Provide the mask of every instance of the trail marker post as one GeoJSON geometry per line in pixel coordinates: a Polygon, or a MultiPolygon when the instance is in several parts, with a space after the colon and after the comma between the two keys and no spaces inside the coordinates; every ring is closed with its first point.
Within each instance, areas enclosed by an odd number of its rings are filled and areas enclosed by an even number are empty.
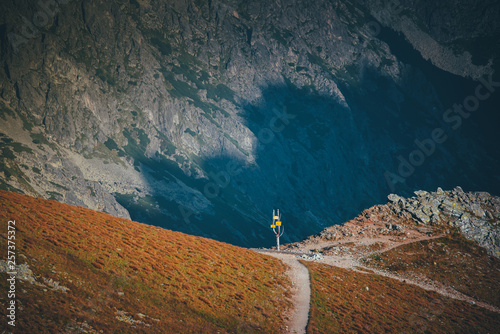
{"type": "Polygon", "coordinates": [[[283,234],[284,232],[284,228],[285,227],[281,228],[282,221],[281,223],[281,215],[279,212],[279,208],[276,213],[274,209],[273,212],[273,221],[271,225],[271,227],[276,236],[277,248],[278,252],[280,250],[280,246],[279,239],[283,234]]]}

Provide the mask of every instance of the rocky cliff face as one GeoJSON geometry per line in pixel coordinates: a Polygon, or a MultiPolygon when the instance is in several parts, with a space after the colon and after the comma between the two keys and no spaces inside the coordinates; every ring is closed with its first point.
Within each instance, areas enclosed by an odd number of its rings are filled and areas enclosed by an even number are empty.
{"type": "Polygon", "coordinates": [[[405,38],[421,55],[424,59],[428,60],[435,66],[448,72],[461,76],[465,76],[477,79],[486,74],[494,71],[493,64],[499,51],[498,47],[494,41],[500,37],[500,27],[497,19],[500,15],[500,8],[495,0],[481,1],[465,1],[459,0],[443,3],[424,0],[414,1],[403,0],[383,1],[363,1],[373,16],[384,25],[389,27],[402,34],[405,38]]]}
{"type": "Polygon", "coordinates": [[[458,228],[465,237],[476,242],[481,246],[487,249],[489,254],[500,258],[500,198],[496,197],[484,192],[472,193],[466,193],[459,186],[452,191],[444,191],[440,188],[435,192],[418,191],[414,193],[418,196],[407,199],[401,197],[394,194],[388,196],[390,203],[387,205],[397,214],[403,215],[408,212],[418,224],[435,226],[436,225],[449,225],[458,228]]]}
{"type": "MultiPolygon", "coordinates": [[[[478,112],[469,118],[445,111],[475,92],[477,84],[465,78],[482,78],[494,83],[498,52],[488,53],[488,59],[448,55],[459,43],[444,33],[447,26],[459,26],[464,11],[447,16],[446,28],[422,29],[422,6],[411,7],[403,2],[395,12],[380,10],[386,7],[355,1],[278,1],[274,2],[214,1],[73,1],[43,3],[3,1],[0,7],[0,55],[1,183],[3,189],[14,190],[101,210],[153,224],[244,245],[261,245],[269,243],[268,212],[279,206],[288,225],[285,241],[293,241],[350,218],[362,209],[381,201],[390,191],[406,194],[415,189],[434,189],[439,185],[499,191],[498,154],[495,148],[495,119],[490,118],[496,86],[487,87],[478,112]],[[431,40],[441,48],[430,56],[420,46],[431,40]],[[393,33],[402,30],[407,40],[393,33]],[[459,73],[449,68],[468,69],[459,73]],[[429,57],[435,66],[423,61],[429,57]]],[[[476,25],[474,31],[460,32],[461,47],[473,56],[478,56],[470,41],[480,35],[485,40],[498,33],[498,26],[476,25]]],[[[498,11],[498,5],[491,3],[490,12],[498,11]]],[[[479,5],[473,12],[478,13],[485,8],[479,5]]]]}

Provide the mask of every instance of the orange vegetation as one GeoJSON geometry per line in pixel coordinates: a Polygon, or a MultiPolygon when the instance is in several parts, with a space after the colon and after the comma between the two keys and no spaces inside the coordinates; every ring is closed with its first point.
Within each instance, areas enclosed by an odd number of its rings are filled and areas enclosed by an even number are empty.
{"type": "Polygon", "coordinates": [[[466,239],[459,233],[452,233],[446,237],[407,244],[380,254],[374,255],[364,261],[375,267],[385,269],[407,277],[423,276],[451,287],[463,293],[496,306],[500,308],[500,291],[498,287],[500,280],[500,260],[487,254],[485,249],[466,239]]]}
{"type": "MultiPolygon", "coordinates": [[[[0,250],[2,260],[6,258],[8,220],[16,220],[17,264],[26,263],[33,272],[37,284],[18,281],[16,298],[18,303],[16,332],[33,333],[75,332],[122,333],[134,332],[157,333],[198,333],[254,332],[279,333],[283,327],[282,313],[289,307],[288,296],[289,281],[283,264],[276,259],[244,249],[205,238],[196,237],[134,222],[91,210],[18,194],[0,191],[0,250]],[[70,289],[65,292],[54,288],[48,281],[70,289]]],[[[0,291],[7,291],[6,274],[0,273],[0,291]]],[[[6,293],[1,293],[0,299],[2,306],[7,302],[6,293]]],[[[0,318],[5,319],[5,307],[0,307],[0,318]]]]}
{"type": "Polygon", "coordinates": [[[309,323],[307,329],[307,333],[458,333],[496,333],[500,327],[500,318],[498,314],[461,301],[454,300],[393,279],[371,274],[360,273],[355,271],[311,262],[302,262],[309,268],[311,279],[311,306],[309,323]]]}

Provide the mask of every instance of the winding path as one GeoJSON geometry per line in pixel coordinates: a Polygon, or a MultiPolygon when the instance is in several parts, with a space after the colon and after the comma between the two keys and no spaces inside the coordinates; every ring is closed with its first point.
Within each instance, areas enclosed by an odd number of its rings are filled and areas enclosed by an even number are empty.
{"type": "MultiPolygon", "coordinates": [[[[304,244],[295,251],[278,251],[270,249],[252,249],[255,251],[277,258],[289,266],[287,273],[292,283],[292,302],[293,306],[286,315],[285,320],[286,329],[285,333],[296,333],[305,334],[308,322],[311,294],[309,272],[307,268],[299,261],[299,256],[304,255],[313,255],[309,252],[313,249],[319,250],[327,246],[332,246],[333,242],[319,242],[304,244]]],[[[420,287],[429,291],[434,291],[444,296],[455,299],[465,301],[490,310],[494,312],[500,313],[500,309],[487,303],[477,300],[443,284],[426,279],[415,280],[407,277],[403,277],[370,267],[364,266],[358,259],[376,253],[382,253],[394,248],[407,244],[424,240],[438,239],[444,235],[431,236],[424,236],[402,241],[389,242],[388,238],[359,238],[355,241],[357,245],[367,245],[365,243],[384,242],[386,246],[376,251],[368,252],[362,252],[361,254],[339,255],[323,255],[323,259],[315,261],[337,267],[349,269],[365,273],[370,273],[387,277],[420,287]]]]}
{"type": "Polygon", "coordinates": [[[287,273],[292,283],[292,303],[294,307],[290,310],[286,316],[286,333],[294,333],[305,334],[308,321],[311,291],[310,286],[309,271],[304,265],[299,262],[295,254],[290,254],[273,251],[257,250],[256,251],[278,258],[289,266],[287,273]]]}

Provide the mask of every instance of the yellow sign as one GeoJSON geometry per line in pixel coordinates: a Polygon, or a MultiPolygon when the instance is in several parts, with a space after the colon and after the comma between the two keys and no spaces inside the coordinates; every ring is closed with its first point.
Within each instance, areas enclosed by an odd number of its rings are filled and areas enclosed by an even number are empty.
{"type": "Polygon", "coordinates": [[[273,220],[279,220],[279,216],[273,216],[273,220]]]}
{"type": "Polygon", "coordinates": [[[271,224],[271,228],[273,228],[273,229],[277,226],[273,224],[272,226],[271,224]]]}
{"type": "Polygon", "coordinates": [[[281,221],[276,221],[276,225],[279,226],[281,226],[281,221]]]}

